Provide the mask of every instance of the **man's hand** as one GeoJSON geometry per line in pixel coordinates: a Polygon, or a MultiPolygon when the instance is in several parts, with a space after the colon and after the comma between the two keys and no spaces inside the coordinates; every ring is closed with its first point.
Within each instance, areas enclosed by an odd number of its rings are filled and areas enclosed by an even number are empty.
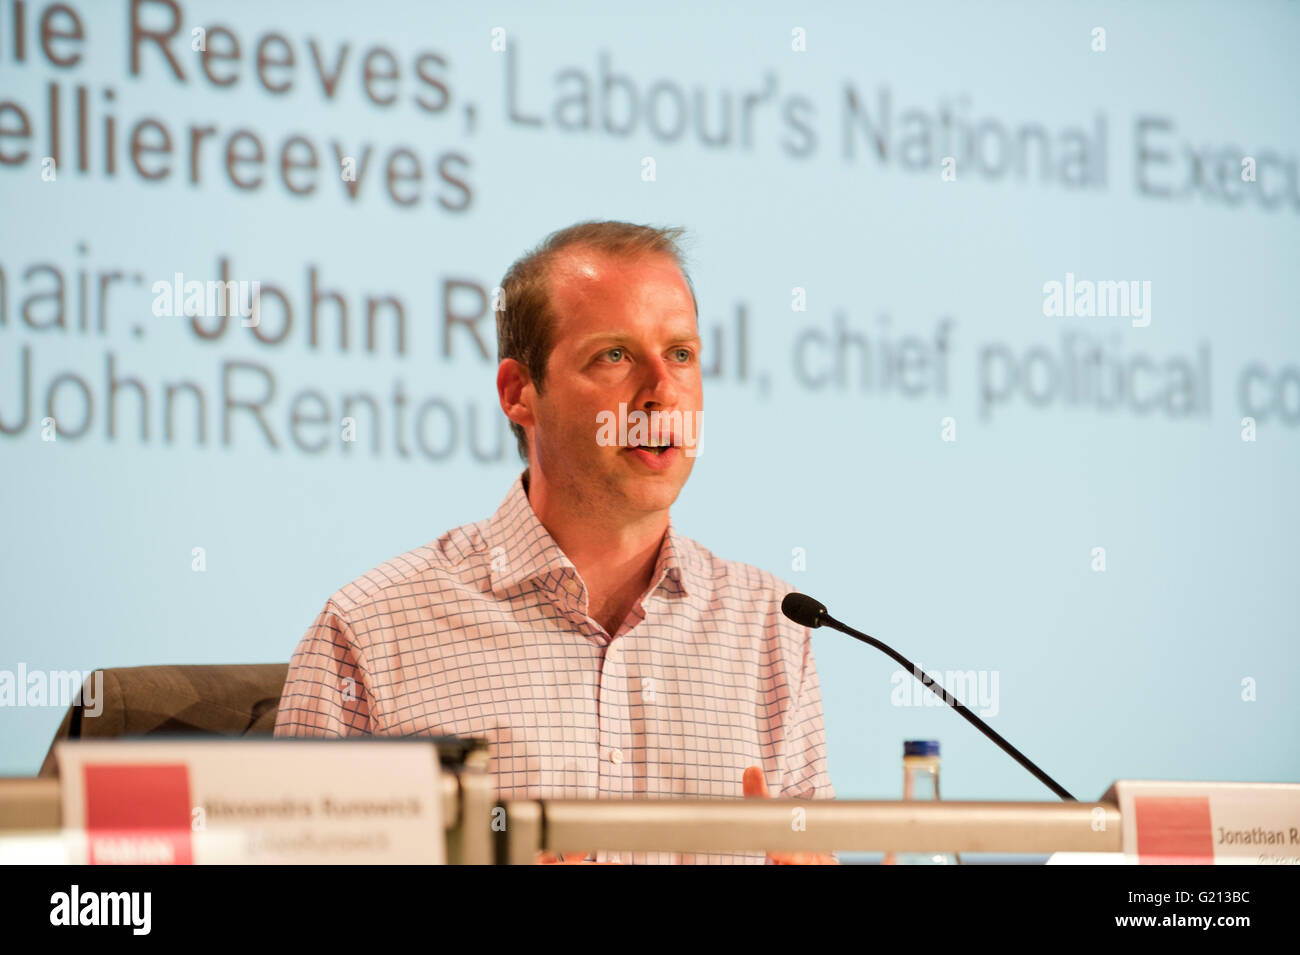
{"type": "Polygon", "coordinates": [[[569,852],[557,854],[543,851],[538,853],[534,864],[584,864],[592,853],[586,852],[569,852]]]}
{"type": "MultiPolygon", "coordinates": [[[[810,852],[768,852],[767,857],[773,864],[782,865],[839,865],[838,860],[829,854],[810,852]]],[[[744,771],[742,783],[744,796],[748,798],[771,798],[761,767],[751,766],[744,771]]]]}
{"type": "Polygon", "coordinates": [[[534,864],[548,864],[571,865],[589,864],[596,865],[622,865],[620,861],[598,862],[594,861],[595,853],[587,852],[568,852],[557,854],[543,851],[536,854],[534,864]]]}

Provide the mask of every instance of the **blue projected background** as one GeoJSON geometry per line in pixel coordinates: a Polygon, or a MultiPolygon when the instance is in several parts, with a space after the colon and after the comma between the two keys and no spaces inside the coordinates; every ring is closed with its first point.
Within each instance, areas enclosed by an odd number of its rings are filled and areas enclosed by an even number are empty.
{"type": "MultiPolygon", "coordinates": [[[[713,16],[678,2],[632,18],[577,6],[537,17],[522,3],[479,14],[451,4],[69,2],[73,15],[0,0],[0,659],[12,691],[0,711],[0,773],[35,773],[63,711],[15,684],[17,673],[149,664],[286,661],[329,594],[375,564],[494,511],[522,466],[496,398],[492,291],[511,261],[550,231],[591,217],[685,226],[705,348],[704,450],[673,512],[678,527],[722,556],[767,568],[936,674],[974,672],[972,708],[1080,798],[1096,798],[1116,778],[1299,780],[1300,346],[1294,285],[1300,242],[1298,5],[854,5],[813,15],[760,4],[713,16]],[[261,282],[260,324],[168,313],[154,287],[176,279],[261,282]],[[345,408],[357,419],[357,441],[339,440],[345,408]]],[[[885,656],[827,630],[816,632],[832,778],[841,797],[897,798],[902,739],[941,739],[946,798],[1050,799],[1048,791],[957,716],[925,703],[885,656]]]]}

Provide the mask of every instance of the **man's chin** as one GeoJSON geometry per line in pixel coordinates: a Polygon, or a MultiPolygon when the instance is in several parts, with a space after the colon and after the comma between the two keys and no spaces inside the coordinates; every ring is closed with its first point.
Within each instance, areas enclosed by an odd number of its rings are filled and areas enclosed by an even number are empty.
{"type": "Polygon", "coordinates": [[[622,488],[623,494],[630,504],[646,510],[665,509],[675,501],[690,474],[693,462],[689,459],[680,459],[662,470],[655,470],[647,466],[625,451],[619,451],[619,460],[614,462],[617,475],[616,484],[622,488]]]}
{"type": "Polygon", "coordinates": [[[624,496],[630,505],[638,509],[647,511],[663,509],[672,505],[678,496],[684,483],[684,478],[679,474],[661,472],[636,475],[625,477],[621,484],[624,496]]]}

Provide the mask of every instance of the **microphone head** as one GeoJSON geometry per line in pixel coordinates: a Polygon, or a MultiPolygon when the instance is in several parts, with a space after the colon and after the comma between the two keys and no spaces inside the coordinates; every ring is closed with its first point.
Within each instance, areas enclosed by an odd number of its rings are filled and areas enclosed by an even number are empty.
{"type": "Polygon", "coordinates": [[[822,616],[827,615],[827,608],[822,604],[810,596],[795,591],[786,595],[782,603],[782,611],[789,618],[798,624],[812,628],[819,628],[822,624],[822,616]]]}

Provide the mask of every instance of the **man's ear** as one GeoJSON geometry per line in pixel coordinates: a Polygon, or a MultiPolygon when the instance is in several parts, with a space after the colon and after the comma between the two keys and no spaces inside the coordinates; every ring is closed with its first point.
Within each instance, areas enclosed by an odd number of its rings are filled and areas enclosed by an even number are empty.
{"type": "Polygon", "coordinates": [[[515,359],[508,358],[502,360],[498,367],[497,380],[497,389],[502,410],[510,421],[521,426],[532,426],[535,422],[532,406],[536,391],[527,369],[515,359]]]}

